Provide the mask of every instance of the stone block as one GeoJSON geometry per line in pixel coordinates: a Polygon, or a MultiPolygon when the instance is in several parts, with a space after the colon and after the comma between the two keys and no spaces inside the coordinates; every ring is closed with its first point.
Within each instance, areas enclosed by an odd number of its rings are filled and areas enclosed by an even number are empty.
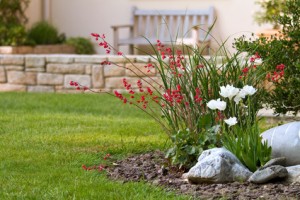
{"type": "Polygon", "coordinates": [[[69,64],[74,62],[74,55],[67,55],[63,54],[65,55],[50,55],[46,57],[46,62],[49,63],[60,63],[69,64]]]}
{"type": "Polygon", "coordinates": [[[90,63],[99,64],[104,61],[106,60],[106,56],[104,55],[92,55],[88,56],[84,55],[78,55],[73,59],[75,59],[75,63],[90,63]]]}
{"type": "Polygon", "coordinates": [[[90,74],[88,75],[92,74],[92,65],[85,65],[85,74],[90,74]]]}
{"type": "Polygon", "coordinates": [[[0,92],[5,92],[16,91],[21,92],[19,91],[23,92],[26,91],[26,87],[25,85],[21,85],[13,84],[6,83],[4,84],[0,84],[0,92]]]}
{"type": "Polygon", "coordinates": [[[2,83],[6,82],[6,75],[5,70],[3,66],[0,66],[0,83],[2,83]]]}
{"type": "Polygon", "coordinates": [[[0,55],[0,64],[5,65],[24,65],[24,56],[16,55],[0,55]]]}
{"type": "Polygon", "coordinates": [[[59,74],[42,73],[38,73],[37,77],[37,81],[38,85],[62,85],[64,81],[64,79],[63,75],[59,74]]]}
{"type": "Polygon", "coordinates": [[[136,57],[138,56],[132,55],[128,55],[125,57],[117,55],[107,55],[107,60],[112,63],[114,64],[119,63],[127,63],[134,62],[132,63],[136,62],[136,57]]]}
{"type": "Polygon", "coordinates": [[[92,68],[92,87],[95,88],[103,88],[104,86],[104,81],[103,66],[99,65],[93,65],[92,68]]]}
{"type": "Polygon", "coordinates": [[[25,71],[28,72],[45,72],[45,68],[43,67],[41,68],[26,68],[25,71]]]}
{"type": "Polygon", "coordinates": [[[25,84],[35,85],[37,81],[37,77],[36,73],[32,72],[13,71],[12,71],[8,71],[7,74],[7,82],[13,84],[22,84],[27,85],[25,84]]]}
{"type": "Polygon", "coordinates": [[[110,65],[105,65],[104,68],[104,76],[107,77],[112,77],[125,76],[125,71],[124,66],[123,64],[119,64],[121,65],[119,66],[112,64],[110,65]]]}
{"type": "Polygon", "coordinates": [[[27,91],[30,92],[40,92],[44,93],[45,92],[50,93],[55,92],[54,87],[52,86],[28,86],[27,91]]]}
{"type": "Polygon", "coordinates": [[[110,89],[124,89],[123,82],[123,78],[125,77],[108,77],[110,78],[105,78],[105,88],[110,89]]]}
{"type": "Polygon", "coordinates": [[[127,76],[136,77],[136,76],[141,77],[152,76],[156,76],[156,69],[153,67],[147,67],[147,63],[132,63],[134,64],[129,63],[127,64],[126,65],[126,74],[127,76]]]}
{"type": "Polygon", "coordinates": [[[52,64],[47,64],[47,69],[46,71],[50,73],[70,74],[84,74],[85,72],[85,66],[87,65],[81,64],[58,64],[50,63],[52,64]]]}
{"type": "Polygon", "coordinates": [[[80,85],[85,86],[89,88],[91,87],[91,76],[87,75],[65,75],[64,80],[64,88],[75,88],[72,86],[70,86],[70,81],[78,82],[80,85]]]}
{"type": "Polygon", "coordinates": [[[24,66],[14,65],[8,65],[4,67],[6,68],[5,69],[8,71],[24,71],[24,66]]]}
{"type": "Polygon", "coordinates": [[[25,58],[25,67],[28,68],[41,68],[45,67],[46,61],[45,56],[33,55],[26,55],[25,58]]]}

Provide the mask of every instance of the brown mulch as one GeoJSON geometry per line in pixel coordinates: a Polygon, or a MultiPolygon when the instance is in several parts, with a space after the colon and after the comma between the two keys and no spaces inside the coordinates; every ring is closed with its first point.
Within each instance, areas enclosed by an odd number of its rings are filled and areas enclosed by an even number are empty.
{"type": "Polygon", "coordinates": [[[166,160],[163,153],[158,151],[148,153],[134,156],[115,162],[113,166],[108,168],[107,170],[109,178],[116,180],[120,180],[124,182],[133,181],[141,181],[141,180],[149,182],[153,184],[162,186],[169,190],[176,192],[180,194],[185,194],[195,198],[196,199],[221,199],[219,198],[228,199],[270,199],[274,200],[281,199],[300,199],[300,184],[285,184],[281,182],[264,184],[253,184],[248,182],[242,183],[237,182],[220,184],[206,184],[194,185],[189,183],[185,180],[182,177],[183,172],[165,167],[161,167],[166,165],[166,160]]]}

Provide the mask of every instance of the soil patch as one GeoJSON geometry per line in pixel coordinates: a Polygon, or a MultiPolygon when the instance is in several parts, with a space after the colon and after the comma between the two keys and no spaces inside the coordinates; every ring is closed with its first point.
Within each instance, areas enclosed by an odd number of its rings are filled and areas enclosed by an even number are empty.
{"type": "Polygon", "coordinates": [[[223,197],[225,199],[288,199],[300,199],[300,184],[285,184],[280,182],[264,184],[240,183],[239,182],[219,184],[207,184],[193,185],[189,183],[182,178],[183,172],[171,168],[165,167],[167,163],[163,153],[158,151],[148,153],[134,156],[116,162],[113,167],[109,167],[107,170],[109,178],[116,180],[120,180],[124,182],[133,181],[146,181],[156,185],[162,186],[169,190],[175,191],[176,193],[189,195],[198,199],[219,199],[223,197]]]}

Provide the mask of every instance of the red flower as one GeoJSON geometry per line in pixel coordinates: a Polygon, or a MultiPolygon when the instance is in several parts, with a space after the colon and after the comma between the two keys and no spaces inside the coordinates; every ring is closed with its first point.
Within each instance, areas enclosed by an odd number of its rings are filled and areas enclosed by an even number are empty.
{"type": "Polygon", "coordinates": [[[241,71],[245,74],[247,74],[249,70],[249,69],[250,68],[246,67],[241,71]]]}

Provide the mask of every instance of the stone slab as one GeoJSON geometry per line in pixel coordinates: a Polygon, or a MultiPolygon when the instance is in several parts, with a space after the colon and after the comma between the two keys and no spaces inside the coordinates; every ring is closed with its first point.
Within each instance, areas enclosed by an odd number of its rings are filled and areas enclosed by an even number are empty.
{"type": "Polygon", "coordinates": [[[25,67],[28,68],[41,68],[45,67],[46,63],[46,61],[45,56],[35,55],[26,55],[25,58],[25,67]]]}
{"type": "Polygon", "coordinates": [[[70,86],[70,83],[71,81],[78,82],[80,85],[85,86],[89,88],[91,87],[91,76],[87,75],[65,75],[64,80],[64,88],[71,89],[76,89],[72,86],[70,86]]]}
{"type": "Polygon", "coordinates": [[[7,71],[24,71],[24,66],[16,65],[6,65],[5,68],[7,71]]]}
{"type": "Polygon", "coordinates": [[[114,77],[125,76],[125,71],[124,66],[123,64],[119,64],[121,65],[119,66],[112,64],[110,65],[105,65],[104,68],[104,76],[107,77],[114,77]]]}
{"type": "Polygon", "coordinates": [[[0,66],[0,83],[2,83],[6,82],[6,77],[5,68],[2,66],[0,66]]]}
{"type": "Polygon", "coordinates": [[[81,64],[65,64],[49,63],[51,64],[47,64],[47,70],[45,70],[49,73],[53,73],[68,74],[84,74],[85,72],[85,66],[87,65],[81,64]]]}
{"type": "Polygon", "coordinates": [[[0,55],[0,64],[3,65],[24,65],[24,60],[25,62],[24,56],[18,55],[0,55]]]}
{"type": "Polygon", "coordinates": [[[12,92],[10,91],[25,92],[26,90],[26,86],[24,85],[12,84],[7,83],[3,84],[0,84],[0,92],[12,92]]]}
{"type": "Polygon", "coordinates": [[[92,87],[95,88],[103,88],[105,84],[104,81],[104,79],[103,66],[99,65],[93,65],[92,68],[92,87]]]}
{"type": "Polygon", "coordinates": [[[64,81],[64,79],[63,75],[59,74],[43,73],[38,73],[37,77],[37,81],[38,85],[62,85],[64,81]]]}
{"type": "Polygon", "coordinates": [[[143,77],[152,76],[156,76],[156,72],[155,68],[151,67],[152,68],[144,67],[147,66],[147,63],[135,63],[133,64],[129,63],[125,65],[126,69],[126,75],[129,76],[134,77],[138,76],[143,77]]]}
{"type": "Polygon", "coordinates": [[[31,72],[13,71],[7,71],[7,82],[13,84],[26,84],[35,85],[37,82],[37,76],[35,72],[31,72]]]}
{"type": "Polygon", "coordinates": [[[46,60],[47,63],[58,63],[69,64],[74,62],[74,55],[47,55],[46,60]]]}
{"type": "Polygon", "coordinates": [[[41,92],[41,93],[45,92],[50,93],[55,92],[54,87],[52,86],[43,86],[37,85],[39,86],[28,86],[27,91],[30,92],[41,92]]]}

